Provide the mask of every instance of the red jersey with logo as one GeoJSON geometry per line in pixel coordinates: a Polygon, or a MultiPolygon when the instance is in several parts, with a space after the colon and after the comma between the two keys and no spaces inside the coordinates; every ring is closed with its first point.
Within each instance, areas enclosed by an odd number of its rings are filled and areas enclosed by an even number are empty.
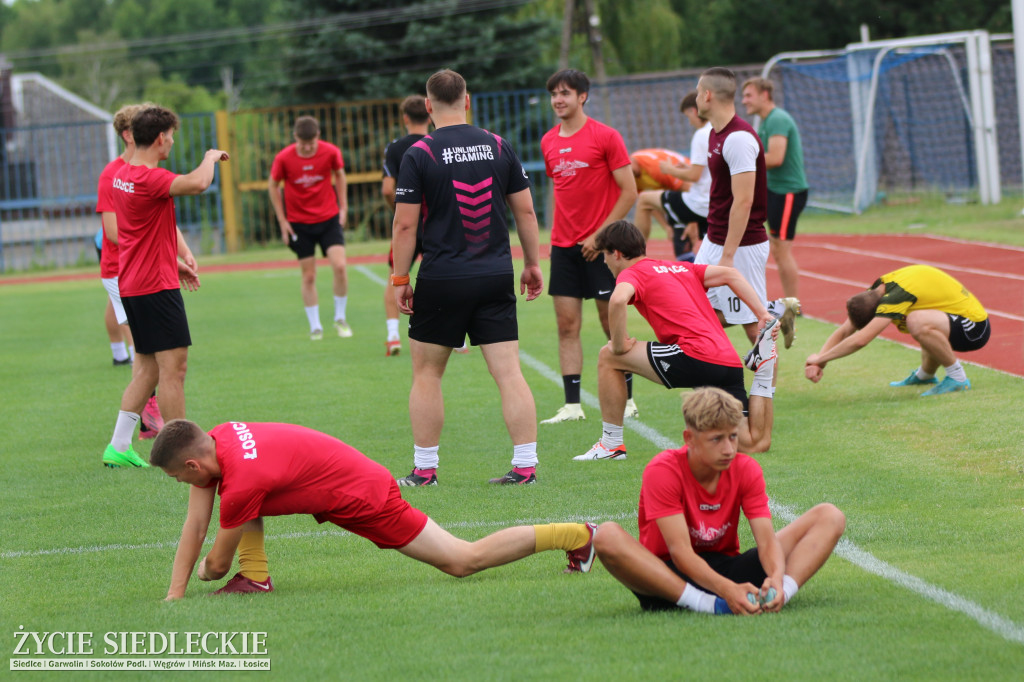
{"type": "Polygon", "coordinates": [[[177,229],[174,203],[170,193],[170,186],[177,175],[163,168],[150,168],[146,166],[125,164],[115,175],[113,182],[115,211],[118,222],[119,270],[119,289],[122,297],[147,295],[161,291],[180,288],[177,270],[177,229]]]}
{"type": "Polygon", "coordinates": [[[771,518],[762,470],[756,460],[744,454],[738,454],[728,468],[721,473],[714,494],[708,493],[696,480],[687,461],[688,446],[679,449],[662,451],[645,466],[640,495],[638,521],[640,543],[665,561],[671,558],[666,543],[656,523],[658,519],[683,513],[688,527],[692,546],[695,552],[718,552],[730,555],[739,555],[740,548],[737,530],[740,508],[747,519],[771,518]]]}
{"type": "Polygon", "coordinates": [[[600,227],[610,213],[621,192],[612,174],[614,170],[631,164],[622,136],[614,129],[589,117],[583,127],[571,137],[559,136],[561,123],[548,131],[542,139],[541,146],[547,175],[553,179],[555,202],[554,222],[551,235],[551,244],[560,247],[570,247],[586,239],[600,227]]]}
{"type": "Polygon", "coordinates": [[[302,426],[279,423],[251,423],[229,422],[215,427],[209,433],[216,443],[216,457],[221,469],[219,485],[221,528],[234,528],[259,516],[310,514],[322,522],[321,515],[332,513],[332,522],[339,516],[356,519],[372,516],[384,507],[393,480],[389,471],[354,448],[326,434],[302,426]]]}
{"type": "MultiPolygon", "coordinates": [[[[98,180],[96,213],[100,214],[107,212],[116,213],[114,202],[113,178],[116,174],[127,163],[119,156],[106,165],[98,180]]],[[[104,230],[102,238],[100,265],[101,278],[108,279],[119,277],[119,251],[118,244],[109,240],[104,230]]]]}
{"type": "Polygon", "coordinates": [[[621,272],[616,279],[617,283],[628,283],[634,287],[635,293],[631,302],[650,325],[660,343],[678,345],[688,356],[702,361],[725,366],[742,367],[741,362],[708,300],[704,283],[706,265],[657,260],[644,258],[621,272]]]}
{"type": "Polygon", "coordinates": [[[744,246],[762,243],[768,240],[764,225],[767,209],[767,178],[764,151],[759,139],[751,126],[737,115],[720,131],[710,130],[707,166],[711,175],[711,185],[709,201],[707,238],[713,243],[723,246],[728,232],[729,216],[733,203],[732,184],[732,175],[744,172],[756,172],[754,194],[746,229],[739,245],[744,246]]]}
{"type": "Polygon", "coordinates": [[[271,168],[271,180],[284,183],[285,216],[288,221],[303,224],[313,224],[325,221],[339,214],[338,196],[331,181],[332,174],[345,166],[340,149],[334,145],[320,140],[312,157],[300,157],[294,144],[289,145],[276,155],[271,168]]]}

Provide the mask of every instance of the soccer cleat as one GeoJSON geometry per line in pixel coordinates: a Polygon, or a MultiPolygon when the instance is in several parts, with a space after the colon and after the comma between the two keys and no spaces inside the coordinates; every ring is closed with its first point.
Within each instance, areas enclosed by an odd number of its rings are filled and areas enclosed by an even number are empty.
{"type": "Polygon", "coordinates": [[[908,377],[900,381],[889,382],[891,387],[898,387],[933,384],[937,384],[938,380],[934,376],[928,379],[920,379],[917,375],[916,370],[913,370],[908,377]]]}
{"type": "Polygon", "coordinates": [[[339,337],[345,338],[349,338],[353,336],[352,330],[345,320],[335,320],[334,325],[335,328],[339,337]]]}
{"type": "Polygon", "coordinates": [[[259,582],[245,577],[239,572],[234,575],[223,587],[211,593],[213,595],[233,594],[256,593],[266,593],[273,592],[274,588],[271,578],[268,576],[265,581],[259,582]]]}
{"type": "Polygon", "coordinates": [[[626,448],[624,444],[616,447],[610,450],[599,440],[592,448],[585,453],[581,455],[573,457],[574,461],[613,460],[625,460],[627,456],[626,448]]]}
{"type": "Polygon", "coordinates": [[[716,597],[714,604],[714,615],[733,615],[733,613],[729,607],[727,601],[720,597],[716,597]]]}
{"type": "Polygon", "coordinates": [[[597,527],[594,523],[586,522],[586,526],[589,533],[589,538],[587,543],[581,547],[574,550],[566,551],[566,555],[568,562],[568,567],[562,572],[567,573],[586,573],[590,572],[596,555],[593,542],[597,527]]]}
{"type": "Polygon", "coordinates": [[[120,452],[116,450],[112,444],[108,444],[103,454],[102,461],[105,466],[111,468],[148,468],[150,465],[138,455],[130,445],[126,452],[120,452]]]}
{"type": "Polygon", "coordinates": [[[639,418],[639,412],[637,407],[633,399],[629,398],[626,403],[624,413],[624,418],[639,418]]]}
{"type": "Polygon", "coordinates": [[[541,424],[552,424],[571,421],[580,421],[585,420],[585,416],[579,403],[574,404],[566,404],[561,407],[552,418],[540,421],[541,424]]]}
{"type": "Polygon", "coordinates": [[[438,485],[438,479],[436,473],[436,469],[430,471],[434,472],[428,477],[417,474],[415,468],[410,474],[405,477],[396,479],[399,486],[405,487],[428,486],[434,486],[438,485]]]}
{"type": "Polygon", "coordinates": [[[529,475],[516,473],[515,471],[510,471],[501,477],[489,479],[489,484],[510,485],[523,485],[536,483],[537,479],[536,475],[533,471],[529,475]]]}
{"type": "Polygon", "coordinates": [[[921,397],[968,390],[972,387],[969,380],[965,380],[964,382],[960,382],[948,376],[946,376],[940,384],[922,393],[921,397]]]}
{"type": "Polygon", "coordinates": [[[795,339],[795,317],[801,313],[801,305],[799,300],[794,297],[786,297],[778,300],[784,305],[784,310],[782,314],[779,318],[780,330],[783,335],[785,348],[789,349],[795,339]]]}
{"type": "Polygon", "coordinates": [[[453,349],[454,353],[460,354],[464,355],[470,353],[470,345],[464,344],[463,346],[453,349]]]}
{"type": "Polygon", "coordinates": [[[123,366],[132,366],[132,361],[130,357],[121,360],[115,359],[112,360],[114,367],[123,366]]]}
{"type": "Polygon", "coordinates": [[[396,356],[400,353],[401,349],[401,341],[397,339],[386,341],[386,357],[396,356]]]}
{"type": "Polygon", "coordinates": [[[310,339],[313,341],[317,341],[322,340],[323,336],[323,329],[318,329],[310,332],[310,339]]]}
{"type": "Polygon", "coordinates": [[[155,438],[158,434],[158,431],[147,428],[143,423],[140,428],[139,436],[140,440],[147,440],[155,438]]]}
{"type": "Polygon", "coordinates": [[[776,358],[776,344],[771,334],[772,330],[779,322],[779,317],[765,324],[758,336],[752,349],[748,352],[744,358],[744,365],[755,372],[766,363],[776,358]]]}
{"type": "Polygon", "coordinates": [[[160,412],[158,403],[155,396],[151,396],[147,401],[141,415],[141,420],[146,429],[157,432],[164,427],[164,421],[160,412]]]}

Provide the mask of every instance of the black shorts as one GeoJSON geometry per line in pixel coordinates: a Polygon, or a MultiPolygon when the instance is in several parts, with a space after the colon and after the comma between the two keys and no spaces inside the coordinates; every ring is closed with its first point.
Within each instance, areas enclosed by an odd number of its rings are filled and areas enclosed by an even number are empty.
{"type": "Polygon", "coordinates": [[[615,278],[606,265],[602,254],[592,261],[586,261],[582,254],[582,246],[578,244],[571,247],[551,246],[549,295],[585,299],[608,300],[615,286],[615,278]]]}
{"type": "MultiPolygon", "coordinates": [[[[743,583],[748,582],[758,587],[762,585],[767,576],[760,562],[758,551],[756,547],[738,555],[728,555],[716,552],[708,552],[699,554],[715,572],[727,578],[735,583],[743,583]]],[[[677,604],[661,598],[634,592],[644,611],[654,611],[675,610],[679,608],[677,604]]],[[[697,584],[677,568],[669,559],[664,563],[675,573],[688,583],[693,585],[699,589],[710,592],[711,591],[697,584]]]]}
{"type": "Polygon", "coordinates": [[[682,192],[665,190],[661,195],[661,204],[673,228],[683,228],[693,222],[697,222],[700,239],[703,239],[707,232],[708,225],[706,216],[701,216],[695,213],[684,201],[682,197],[682,192]]]}
{"type": "Polygon", "coordinates": [[[432,280],[418,278],[415,285],[412,314],[409,325],[409,338],[426,343],[457,348],[463,346],[467,333],[473,346],[518,340],[514,275],[510,273],[471,279],[432,280]]]}
{"type": "Polygon", "coordinates": [[[706,386],[719,387],[742,402],[745,414],[748,408],[748,398],[745,389],[743,371],[741,367],[732,367],[710,363],[690,357],[676,345],[672,345],[650,342],[647,347],[647,356],[652,367],[666,388],[694,388],[706,386]]]}
{"type": "Polygon", "coordinates": [[[950,325],[949,341],[953,350],[958,352],[975,351],[985,346],[990,337],[991,331],[991,326],[988,319],[980,322],[975,322],[957,315],[948,314],[950,325]]]}
{"type": "Polygon", "coordinates": [[[299,259],[314,257],[317,243],[320,247],[322,255],[326,256],[328,248],[335,245],[345,246],[344,234],[340,224],[340,214],[322,222],[313,224],[290,223],[296,237],[288,242],[288,246],[296,254],[299,259]]]}
{"type": "Polygon", "coordinates": [[[791,240],[795,239],[797,221],[799,216],[806,205],[808,197],[808,189],[795,193],[778,194],[768,190],[767,195],[767,222],[770,235],[776,239],[791,240]]]}
{"type": "Polygon", "coordinates": [[[151,354],[163,351],[190,346],[191,342],[188,324],[181,292],[177,288],[139,296],[122,296],[121,299],[134,341],[136,353],[151,354]]]}

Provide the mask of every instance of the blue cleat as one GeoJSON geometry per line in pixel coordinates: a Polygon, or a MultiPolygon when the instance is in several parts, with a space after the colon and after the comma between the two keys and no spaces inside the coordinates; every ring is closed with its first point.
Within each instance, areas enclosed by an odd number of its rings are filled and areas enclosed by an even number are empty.
{"type": "Polygon", "coordinates": [[[934,376],[929,379],[921,379],[917,377],[916,370],[913,370],[908,377],[900,381],[889,382],[891,387],[899,387],[920,385],[933,384],[937,384],[938,382],[934,376]]]}
{"type": "Polygon", "coordinates": [[[727,601],[720,597],[716,597],[714,605],[714,615],[733,615],[733,613],[729,607],[727,601]]]}
{"type": "Polygon", "coordinates": [[[928,390],[920,395],[923,397],[967,390],[971,388],[971,384],[969,380],[962,382],[957,381],[947,376],[936,386],[928,390]]]}

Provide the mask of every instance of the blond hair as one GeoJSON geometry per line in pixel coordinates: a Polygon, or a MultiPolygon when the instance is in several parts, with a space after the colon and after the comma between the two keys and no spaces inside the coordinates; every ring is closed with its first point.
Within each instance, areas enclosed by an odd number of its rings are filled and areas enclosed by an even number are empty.
{"type": "Polygon", "coordinates": [[[724,429],[736,426],[743,420],[743,407],[741,402],[733,396],[719,388],[711,387],[703,387],[697,389],[685,398],[682,405],[682,411],[686,428],[692,431],[701,432],[719,429],[724,429]]]}

